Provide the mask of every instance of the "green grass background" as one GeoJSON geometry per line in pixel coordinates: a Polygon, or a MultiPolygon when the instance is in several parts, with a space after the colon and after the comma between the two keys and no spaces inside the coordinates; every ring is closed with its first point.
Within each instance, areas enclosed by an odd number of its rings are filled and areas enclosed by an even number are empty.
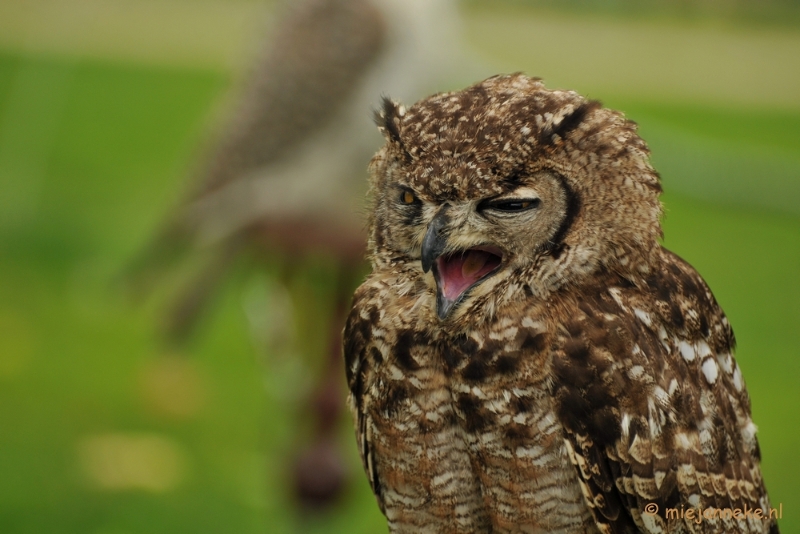
{"type": "MultiPolygon", "coordinates": [[[[334,512],[318,517],[293,508],[287,487],[286,457],[298,444],[295,401],[269,392],[277,385],[305,372],[273,361],[261,362],[248,334],[242,299],[252,281],[245,264],[238,264],[199,334],[184,349],[166,349],[159,341],[157,323],[165,292],[142,306],[134,306],[112,282],[180,195],[210,113],[231,83],[230,75],[220,71],[0,52],[0,532],[120,534],[263,532],[383,532],[386,528],[359,468],[349,426],[343,425],[341,439],[355,473],[346,495],[334,512]],[[109,432],[145,432],[167,436],[181,447],[187,463],[185,479],[175,488],[164,492],[100,490],[89,481],[78,460],[78,443],[86,436],[109,432]],[[150,410],[139,386],[142,370],[169,350],[181,350],[196,367],[208,399],[194,416],[175,419],[150,410]]],[[[639,122],[665,186],[665,245],[691,262],[706,279],[731,320],[739,343],[737,355],[750,392],[763,455],[763,469],[773,503],[783,503],[783,532],[800,532],[800,436],[797,407],[800,403],[800,199],[800,110],[762,109],[637,94],[592,94],[639,122]]],[[[535,70],[534,57],[513,69],[535,70]]],[[[485,38],[472,32],[475,43],[485,38]]]]}

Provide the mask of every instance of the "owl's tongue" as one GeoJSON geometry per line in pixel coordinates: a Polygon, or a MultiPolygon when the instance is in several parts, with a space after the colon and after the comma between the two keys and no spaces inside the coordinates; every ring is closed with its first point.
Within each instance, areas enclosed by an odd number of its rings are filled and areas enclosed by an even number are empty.
{"type": "Polygon", "coordinates": [[[454,301],[466,290],[484,276],[500,265],[502,259],[497,255],[485,250],[475,249],[470,249],[461,254],[456,254],[449,257],[442,256],[437,260],[440,286],[439,290],[448,301],[454,301]]]}

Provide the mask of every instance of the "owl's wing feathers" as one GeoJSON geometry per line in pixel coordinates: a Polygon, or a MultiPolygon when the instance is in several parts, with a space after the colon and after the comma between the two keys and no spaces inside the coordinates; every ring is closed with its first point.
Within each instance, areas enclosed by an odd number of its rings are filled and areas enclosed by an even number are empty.
{"type": "Polygon", "coordinates": [[[760,455],[750,414],[750,402],[732,352],[735,342],[729,323],[703,280],[692,267],[670,252],[663,250],[660,271],[649,276],[646,287],[637,287],[612,274],[573,304],[575,313],[559,337],[553,354],[554,394],[566,437],[565,445],[581,479],[582,490],[602,533],[656,532],[778,532],[776,522],[755,518],[754,509],[770,510],[760,473],[760,455]],[[711,508],[700,521],[696,511],[711,508]]]}
{"type": "MultiPolygon", "coordinates": [[[[361,83],[385,48],[387,38],[387,20],[372,0],[306,0],[292,5],[276,27],[262,58],[252,69],[227,125],[216,139],[210,139],[209,159],[202,162],[185,204],[174,212],[150,243],[129,264],[123,277],[135,286],[137,294],[145,294],[167,269],[179,263],[191,251],[196,251],[198,242],[217,242],[220,235],[225,236],[222,248],[178,299],[167,330],[174,337],[182,337],[191,329],[215,285],[212,280],[220,279],[245,242],[241,233],[257,222],[251,214],[253,189],[248,183],[236,185],[255,173],[273,182],[276,177],[289,176],[284,170],[298,164],[270,172],[296,155],[302,144],[332,122],[358,91],[361,83]],[[234,185],[227,195],[225,186],[234,185]]],[[[297,208],[297,218],[307,214],[298,206],[283,202],[281,214],[259,213],[255,216],[277,218],[297,208]]],[[[291,237],[301,250],[308,239],[301,229],[291,237]]],[[[281,184],[274,184],[273,198],[279,198],[281,184]]],[[[288,234],[283,227],[275,225],[273,233],[288,234]]],[[[299,226],[296,219],[288,218],[293,231],[299,226]]],[[[338,251],[339,240],[331,240],[333,250],[338,251]]]]}
{"type": "MultiPolygon", "coordinates": [[[[132,271],[142,271],[170,263],[194,245],[198,233],[208,232],[208,226],[239,224],[232,238],[237,238],[244,225],[253,223],[252,217],[243,217],[240,213],[253,209],[248,204],[256,189],[250,184],[238,184],[255,175],[267,178],[290,176],[280,164],[291,162],[305,142],[327,126],[357,93],[361,83],[385,47],[388,36],[384,16],[370,0],[307,0],[291,7],[270,41],[262,60],[255,65],[241,92],[228,124],[212,142],[208,160],[203,162],[187,199],[137,261],[132,271]]],[[[274,184],[273,196],[279,195],[281,184],[274,184]]],[[[292,206],[281,205],[283,215],[292,206]]]]}
{"type": "Polygon", "coordinates": [[[344,345],[343,349],[347,379],[350,393],[348,397],[348,406],[356,422],[356,434],[359,453],[371,487],[378,501],[380,509],[384,511],[381,487],[371,449],[371,429],[369,419],[365,409],[365,384],[370,383],[370,376],[373,370],[370,366],[371,359],[367,357],[372,337],[372,328],[377,322],[379,311],[372,301],[376,297],[377,289],[362,285],[356,292],[354,296],[352,310],[347,320],[343,335],[344,345]]]}
{"type": "Polygon", "coordinates": [[[256,65],[228,130],[204,172],[200,194],[206,194],[234,179],[293,154],[293,149],[332,119],[355,92],[386,44],[386,20],[371,0],[307,0],[292,7],[282,20],[261,62],[256,65]]]}

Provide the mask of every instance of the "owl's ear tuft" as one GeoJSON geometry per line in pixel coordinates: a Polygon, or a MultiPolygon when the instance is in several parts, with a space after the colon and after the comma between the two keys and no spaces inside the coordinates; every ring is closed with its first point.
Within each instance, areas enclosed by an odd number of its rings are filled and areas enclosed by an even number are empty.
{"type": "Polygon", "coordinates": [[[592,111],[602,108],[602,102],[595,100],[591,100],[583,103],[551,128],[547,128],[542,131],[540,135],[540,143],[544,145],[551,144],[555,135],[563,139],[573,130],[577,128],[586,118],[592,111]]]}
{"type": "Polygon", "coordinates": [[[383,96],[380,109],[376,110],[374,115],[374,119],[379,129],[390,142],[396,143],[402,147],[403,143],[400,136],[400,131],[398,126],[398,122],[402,114],[401,106],[386,96],[383,96]]]}

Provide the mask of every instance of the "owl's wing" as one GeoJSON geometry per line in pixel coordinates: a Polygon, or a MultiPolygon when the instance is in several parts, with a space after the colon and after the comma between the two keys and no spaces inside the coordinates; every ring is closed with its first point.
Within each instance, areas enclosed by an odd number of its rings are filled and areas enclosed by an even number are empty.
{"type": "MultiPolygon", "coordinates": [[[[229,123],[209,151],[209,158],[200,169],[186,201],[170,218],[150,243],[128,265],[122,277],[134,286],[136,295],[147,293],[169,267],[177,264],[196,248],[199,235],[221,226],[232,227],[211,260],[207,261],[196,280],[190,282],[174,307],[168,331],[172,336],[181,337],[191,329],[216,285],[244,244],[241,233],[256,221],[244,214],[251,207],[241,205],[254,195],[220,194],[224,186],[293,156],[302,143],[329,123],[356,92],[370,68],[383,50],[387,41],[386,20],[372,0],[305,0],[292,4],[285,17],[280,20],[263,56],[252,69],[229,123]]],[[[291,220],[284,225],[295,230],[299,225],[297,220],[291,220]]],[[[263,172],[268,180],[278,173],[263,172]]],[[[338,241],[329,240],[337,253],[338,241]]],[[[292,206],[284,204],[284,212],[291,212],[292,206]]],[[[272,233],[280,233],[285,229],[278,227],[272,233]]],[[[295,242],[304,243],[301,235],[295,242]]]]}
{"type": "Polygon", "coordinates": [[[382,14],[371,0],[307,0],[293,6],[281,21],[261,61],[255,67],[228,128],[204,173],[199,193],[204,194],[228,182],[291,154],[294,148],[331,120],[361,84],[366,73],[383,50],[387,38],[385,21],[382,14]]]}
{"type": "Polygon", "coordinates": [[[726,532],[778,532],[776,521],[755,518],[752,510],[761,509],[765,518],[771,512],[760,472],[760,455],[741,372],[733,357],[734,337],[728,322],[702,278],[690,266],[670,252],[662,250],[662,269],[647,280],[647,287],[638,289],[620,278],[610,277],[576,303],[576,312],[557,343],[554,355],[554,396],[566,436],[565,444],[581,480],[582,490],[602,533],[726,532]],[[705,515],[698,520],[698,508],[705,515]]]}
{"type": "Polygon", "coordinates": [[[372,330],[378,321],[379,313],[374,300],[377,294],[377,289],[365,285],[360,287],[355,293],[351,312],[347,320],[343,335],[343,348],[346,372],[349,387],[348,406],[354,419],[359,452],[373,492],[377,498],[380,509],[384,511],[381,487],[372,453],[371,438],[371,425],[365,409],[365,395],[369,394],[365,389],[365,384],[369,383],[373,370],[370,364],[374,358],[368,357],[367,351],[371,349],[372,330]]]}
{"type": "MultiPolygon", "coordinates": [[[[242,182],[256,174],[267,179],[286,176],[285,168],[309,138],[329,124],[357,91],[369,70],[384,48],[388,37],[384,17],[371,0],[306,0],[291,7],[276,29],[276,34],[269,42],[263,57],[253,68],[227,124],[209,152],[209,158],[200,169],[189,198],[162,231],[145,255],[156,259],[177,256],[176,251],[192,246],[196,233],[209,224],[208,219],[222,219],[226,226],[239,219],[242,212],[252,209],[247,204],[256,193],[251,184],[225,189],[226,184],[242,182]]],[[[254,222],[250,216],[238,224],[242,225],[254,222]]],[[[286,206],[282,204],[281,214],[286,215],[286,206]]],[[[262,213],[265,218],[272,214],[262,213]]]]}

